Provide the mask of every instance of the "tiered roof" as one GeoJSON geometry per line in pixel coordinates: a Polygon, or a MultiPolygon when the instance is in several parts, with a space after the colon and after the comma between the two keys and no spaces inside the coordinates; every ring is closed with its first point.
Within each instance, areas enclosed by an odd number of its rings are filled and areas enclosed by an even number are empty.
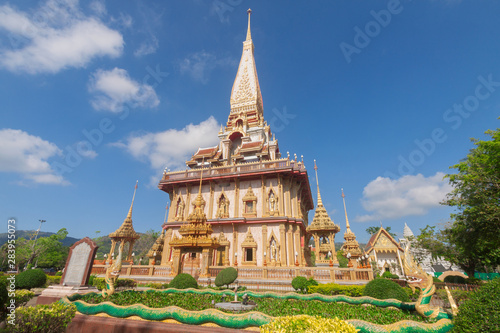
{"type": "Polygon", "coordinates": [[[355,235],[350,228],[350,226],[347,215],[345,201],[345,196],[342,188],[342,195],[345,213],[346,223],[346,230],[344,234],[344,239],[345,241],[341,248],[344,252],[345,254],[350,253],[352,258],[356,258],[361,256],[362,255],[362,251],[360,248],[355,235]]]}
{"type": "Polygon", "coordinates": [[[135,187],[131,205],[127,216],[121,226],[114,232],[109,234],[109,237],[117,242],[123,240],[131,240],[140,239],[140,234],[136,233],[133,227],[132,220],[132,213],[135,196],[137,188],[137,181],[135,187]]]}

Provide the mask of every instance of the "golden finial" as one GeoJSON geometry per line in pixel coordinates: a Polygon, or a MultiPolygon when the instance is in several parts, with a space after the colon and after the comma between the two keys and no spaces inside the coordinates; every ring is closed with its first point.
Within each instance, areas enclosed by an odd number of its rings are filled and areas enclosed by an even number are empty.
{"type": "Polygon", "coordinates": [[[317,185],[318,199],[318,206],[321,205],[322,205],[322,201],[320,193],[319,184],[317,169],[318,170],[316,163],[316,160],[314,160],[314,167],[316,178],[317,185]]]}
{"type": "Polygon", "coordinates": [[[248,15],[248,27],[247,32],[246,41],[250,41],[251,39],[250,22],[251,11],[250,7],[247,11],[248,15]]]}
{"type": "Polygon", "coordinates": [[[131,205],[126,219],[131,219],[132,215],[133,206],[135,198],[136,191],[138,186],[138,180],[136,180],[135,189],[134,187],[134,192],[131,205]]]}
{"type": "Polygon", "coordinates": [[[340,190],[342,191],[342,195],[344,207],[345,212],[346,224],[346,232],[350,231],[350,227],[347,214],[346,210],[345,197],[343,190],[343,188],[340,190]]]}

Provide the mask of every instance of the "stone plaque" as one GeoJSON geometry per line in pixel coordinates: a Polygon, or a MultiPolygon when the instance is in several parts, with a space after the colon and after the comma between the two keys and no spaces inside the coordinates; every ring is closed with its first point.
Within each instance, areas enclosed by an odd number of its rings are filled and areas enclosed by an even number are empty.
{"type": "Polygon", "coordinates": [[[85,238],[75,243],[70,249],[64,272],[60,283],[67,286],[82,286],[87,285],[91,270],[93,261],[98,247],[90,238],[86,237],[85,238]]]}

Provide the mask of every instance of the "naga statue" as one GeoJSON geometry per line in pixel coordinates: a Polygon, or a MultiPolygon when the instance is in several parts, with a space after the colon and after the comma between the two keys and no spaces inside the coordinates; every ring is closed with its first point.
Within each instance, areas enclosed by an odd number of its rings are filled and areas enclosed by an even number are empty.
{"type": "Polygon", "coordinates": [[[104,298],[113,294],[115,290],[114,285],[120,274],[122,265],[122,256],[124,244],[123,240],[120,243],[118,256],[106,270],[105,279],[106,286],[103,288],[102,293],[103,298],[104,298]]]}
{"type": "MultiPolygon", "coordinates": [[[[405,249],[403,260],[402,260],[404,272],[407,278],[407,283],[414,293],[417,287],[421,290],[420,295],[415,304],[416,311],[424,318],[448,319],[452,319],[452,315],[443,311],[440,307],[430,305],[431,300],[436,290],[433,280],[433,277],[425,272],[416,262],[410,252],[410,246],[411,242],[408,242],[405,249]]],[[[454,304],[453,300],[449,294],[450,304],[454,304]]]]}

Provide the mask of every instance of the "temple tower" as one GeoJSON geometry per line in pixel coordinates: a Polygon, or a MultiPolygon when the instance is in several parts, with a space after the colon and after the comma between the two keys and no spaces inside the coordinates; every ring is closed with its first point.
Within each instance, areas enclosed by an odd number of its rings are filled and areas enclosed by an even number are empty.
{"type": "Polygon", "coordinates": [[[350,260],[355,260],[362,256],[362,251],[360,248],[355,235],[350,228],[350,224],[349,223],[347,214],[345,200],[345,196],[342,188],[342,196],[344,207],[346,223],[346,230],[344,234],[344,243],[341,248],[346,256],[350,253],[350,260]]]}
{"type": "Polygon", "coordinates": [[[304,161],[281,156],[278,143],[264,117],[263,101],[254,58],[254,49],[250,28],[250,13],[249,9],[247,33],[243,46],[241,58],[229,99],[230,108],[227,120],[218,133],[219,145],[199,148],[186,164],[188,169],[184,171],[165,172],[158,187],[170,195],[171,210],[162,228],[166,229],[161,264],[177,266],[173,258],[174,245],[171,241],[180,237],[195,216],[204,216],[205,225],[209,226],[219,243],[210,261],[210,266],[288,266],[305,265],[304,248],[308,211],[314,208],[304,161]]]}

